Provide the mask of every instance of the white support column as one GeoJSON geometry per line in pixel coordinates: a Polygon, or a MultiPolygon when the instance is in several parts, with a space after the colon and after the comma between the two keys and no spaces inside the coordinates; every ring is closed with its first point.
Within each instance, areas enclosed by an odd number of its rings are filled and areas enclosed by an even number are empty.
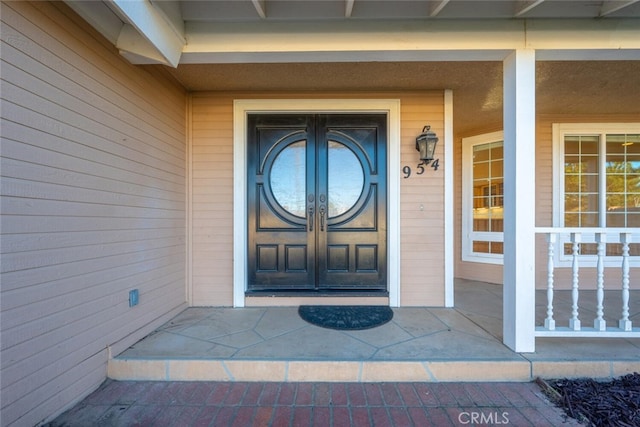
{"type": "Polygon", "coordinates": [[[444,91],[444,110],[445,114],[444,129],[444,151],[446,163],[444,167],[445,181],[445,196],[444,204],[445,232],[444,248],[445,254],[445,307],[454,307],[454,218],[454,178],[453,155],[454,149],[453,126],[453,91],[449,89],[444,91]]]}
{"type": "Polygon", "coordinates": [[[514,50],[503,62],[504,82],[504,195],[504,262],[503,285],[503,343],[516,352],[535,352],[535,168],[535,49],[514,50]]]}

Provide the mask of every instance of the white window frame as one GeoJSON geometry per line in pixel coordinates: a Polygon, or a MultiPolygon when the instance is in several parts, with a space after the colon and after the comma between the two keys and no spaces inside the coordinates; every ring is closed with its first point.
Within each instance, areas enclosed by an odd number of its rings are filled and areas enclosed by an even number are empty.
{"type": "Polygon", "coordinates": [[[504,260],[503,254],[482,253],[473,251],[473,241],[481,241],[504,242],[504,232],[473,232],[473,146],[495,142],[504,141],[504,131],[497,131],[491,133],[483,134],[465,138],[462,139],[462,252],[462,261],[502,265],[504,260]]]}
{"type": "MultiPolygon", "coordinates": [[[[564,190],[565,186],[564,155],[564,143],[565,135],[599,136],[599,166],[600,176],[606,173],[606,134],[640,133],[640,123],[553,123],[552,128],[553,158],[553,227],[564,227],[564,190]]],[[[572,256],[564,253],[563,245],[569,242],[569,235],[562,235],[558,240],[555,252],[555,264],[559,267],[570,267],[572,263],[572,256]]],[[[606,180],[599,177],[599,208],[601,213],[606,207],[606,180]]],[[[580,260],[581,266],[595,267],[597,263],[597,255],[581,255],[580,260]]],[[[605,267],[619,267],[623,257],[607,256],[605,260],[605,267]]],[[[586,243],[595,241],[593,229],[585,228],[584,236],[582,240],[586,243]]],[[[636,257],[630,257],[630,267],[640,267],[640,260],[636,257]]],[[[607,243],[619,243],[619,236],[611,235],[607,237],[607,243]]],[[[632,243],[640,242],[640,228],[637,233],[632,233],[632,243]]],[[[600,215],[600,227],[604,228],[606,223],[606,215],[600,215]]]]}

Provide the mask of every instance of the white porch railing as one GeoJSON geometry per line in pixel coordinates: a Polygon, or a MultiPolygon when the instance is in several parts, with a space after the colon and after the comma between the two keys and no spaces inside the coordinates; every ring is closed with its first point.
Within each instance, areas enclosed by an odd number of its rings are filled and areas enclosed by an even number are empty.
{"type": "Polygon", "coordinates": [[[547,245],[547,268],[546,313],[544,325],[536,326],[535,337],[617,337],[636,338],[640,337],[640,325],[634,326],[629,313],[630,291],[630,260],[638,261],[640,257],[630,257],[629,248],[633,232],[637,233],[639,229],[603,228],[536,228],[536,234],[545,234],[547,245]],[[595,314],[592,327],[584,327],[580,318],[581,305],[579,276],[581,266],[596,269],[595,307],[589,307],[595,314]],[[558,265],[571,268],[570,313],[565,309],[565,315],[569,316],[557,322],[567,326],[557,326],[554,299],[557,291],[554,290],[554,276],[558,265]],[[607,296],[614,292],[620,292],[621,307],[607,307],[609,313],[616,313],[617,325],[608,327],[604,317],[605,309],[605,268],[617,267],[620,272],[621,285],[619,289],[607,291],[607,296]],[[621,255],[606,256],[606,242],[621,244],[621,255]],[[597,253],[588,255],[580,253],[581,244],[596,244],[597,253]],[[570,245],[570,254],[565,254],[565,244],[570,245]]]}

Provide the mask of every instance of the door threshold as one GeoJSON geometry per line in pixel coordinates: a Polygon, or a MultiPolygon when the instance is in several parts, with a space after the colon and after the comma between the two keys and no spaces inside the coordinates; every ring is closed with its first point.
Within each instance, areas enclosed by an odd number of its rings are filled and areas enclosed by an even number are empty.
{"type": "Polygon", "coordinates": [[[287,291],[283,292],[263,291],[254,291],[245,293],[245,307],[267,307],[284,306],[317,305],[377,305],[390,306],[389,293],[386,291],[359,291],[329,292],[313,292],[287,291]]]}
{"type": "Polygon", "coordinates": [[[300,291],[296,290],[286,291],[254,291],[256,290],[244,292],[246,297],[266,297],[270,298],[277,297],[389,297],[389,291],[375,291],[355,290],[357,291],[345,290],[319,291],[300,291]]]}

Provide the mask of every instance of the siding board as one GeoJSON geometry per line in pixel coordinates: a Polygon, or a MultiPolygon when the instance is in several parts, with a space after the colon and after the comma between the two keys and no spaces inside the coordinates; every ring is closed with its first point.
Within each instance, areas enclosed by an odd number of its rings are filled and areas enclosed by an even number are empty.
{"type": "MultiPolygon", "coordinates": [[[[92,287],[73,286],[74,279],[51,282],[52,287],[58,285],[63,289],[55,294],[50,292],[46,294],[44,289],[36,287],[19,288],[12,292],[7,292],[4,297],[7,305],[13,308],[2,313],[3,330],[9,330],[24,323],[19,319],[24,319],[33,311],[37,312],[40,319],[61,312],[78,304],[91,299],[95,287],[107,282],[103,277],[101,283],[94,283],[92,287]],[[29,305],[20,304],[26,300],[30,301],[29,305]]],[[[128,270],[121,271],[118,276],[108,281],[110,288],[110,293],[104,293],[104,296],[115,297],[119,299],[122,292],[128,289],[130,283],[150,283],[166,277],[176,271],[182,261],[173,257],[172,261],[168,258],[161,268],[139,272],[139,265],[129,266],[128,270]]],[[[76,279],[77,284],[79,280],[87,281],[84,275],[81,279],[76,279]]]]}
{"type": "Polygon", "coordinates": [[[63,3],[37,2],[1,2],[2,69],[1,92],[2,111],[1,252],[2,289],[0,295],[2,336],[0,366],[2,425],[35,425],[55,416],[87,395],[105,379],[107,360],[159,326],[186,306],[185,279],[186,93],[162,70],[132,65],[63,3]],[[140,291],[140,306],[128,307],[128,292],[135,287],[140,291]]]}
{"type": "MultiPolygon", "coordinates": [[[[99,116],[101,122],[106,126],[130,134],[136,131],[142,131],[150,137],[166,142],[159,147],[168,153],[177,157],[185,155],[181,151],[181,147],[176,145],[170,140],[170,136],[165,133],[152,128],[144,122],[123,123],[121,116],[125,114],[112,115],[104,99],[90,96],[86,91],[79,91],[75,94],[70,94],[64,90],[57,88],[64,85],[74,87],[73,82],[66,78],[60,82],[50,78],[46,81],[34,75],[28,74],[28,72],[33,72],[33,68],[25,64],[25,68],[18,68],[2,60],[3,75],[12,81],[21,90],[38,95],[47,94],[47,100],[58,105],[63,105],[84,117],[95,121],[99,116]]],[[[11,48],[3,50],[5,60],[10,60],[11,48]]],[[[42,78],[47,78],[45,69],[42,78]]],[[[139,142],[144,143],[144,139],[139,142]]]]}
{"type": "Polygon", "coordinates": [[[167,181],[151,177],[143,177],[137,172],[95,162],[85,160],[79,165],[77,161],[77,157],[26,144],[10,137],[10,135],[5,135],[3,142],[3,158],[28,162],[31,165],[41,165],[74,172],[121,182],[125,184],[134,184],[153,189],[160,189],[177,193],[184,192],[184,183],[167,181]]]}
{"type": "Polygon", "coordinates": [[[112,144],[121,146],[131,155],[138,155],[138,158],[147,158],[155,162],[158,166],[164,163],[166,153],[156,146],[141,143],[141,139],[147,136],[139,133],[134,129],[110,128],[101,122],[102,117],[90,118],[82,115],[72,109],[62,107],[31,92],[23,90],[16,86],[3,81],[2,88],[4,100],[21,106],[27,109],[25,113],[30,115],[34,112],[49,120],[66,129],[76,129],[86,134],[90,138],[100,138],[104,141],[108,141],[112,144]],[[131,133],[124,133],[125,129],[131,133]]]}
{"type": "MultiPolygon", "coordinates": [[[[71,20],[49,3],[34,2],[23,6],[16,12],[9,8],[3,12],[6,31],[14,29],[16,33],[7,35],[7,43],[20,48],[25,55],[38,60],[52,69],[52,72],[66,76],[73,76],[73,81],[89,92],[94,92],[106,99],[115,101],[110,109],[116,111],[133,112],[135,117],[154,122],[155,127],[161,128],[172,122],[176,131],[181,132],[184,124],[180,119],[185,116],[176,116],[181,110],[182,105],[171,107],[175,110],[164,110],[164,104],[158,104],[166,91],[157,91],[158,84],[153,84],[146,73],[138,71],[131,74],[133,67],[121,59],[113,46],[97,46],[96,39],[104,40],[100,37],[87,37],[87,32],[81,37],[77,37],[78,28],[86,29],[88,25],[75,16],[71,20]],[[166,116],[166,120],[159,119],[166,116]]],[[[165,80],[164,85],[170,86],[165,80]]],[[[58,9],[64,8],[59,4],[58,9]]]]}
{"type": "MultiPolygon", "coordinates": [[[[8,150],[12,147],[9,142],[17,142],[22,144],[24,150],[42,149],[41,153],[45,156],[60,154],[66,157],[77,166],[80,170],[92,168],[96,165],[103,165],[120,172],[130,172],[141,177],[148,177],[150,182],[157,182],[161,185],[183,185],[184,177],[180,175],[180,166],[177,164],[167,172],[137,161],[124,153],[113,153],[117,147],[111,150],[108,141],[104,143],[100,140],[91,140],[83,139],[81,134],[72,130],[60,136],[47,132],[46,126],[51,124],[50,131],[59,126],[52,121],[37,121],[38,116],[25,116],[28,126],[20,124],[19,112],[4,110],[2,124],[3,142],[3,156],[4,154],[4,144],[7,140],[8,150]],[[6,120],[10,114],[17,122],[6,120]],[[34,128],[40,124],[46,127],[34,128]]],[[[140,161],[146,161],[142,157],[140,161]]]]}

